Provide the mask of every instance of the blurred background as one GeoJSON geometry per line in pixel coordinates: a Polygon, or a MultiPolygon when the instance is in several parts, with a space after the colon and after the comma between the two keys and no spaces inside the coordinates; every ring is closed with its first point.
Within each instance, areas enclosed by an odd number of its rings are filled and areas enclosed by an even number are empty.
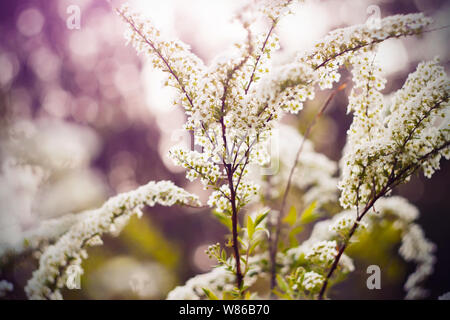
{"type": "MultiPolygon", "coordinates": [[[[114,11],[124,1],[90,0],[21,0],[0,2],[0,246],[21,241],[23,233],[37,226],[43,220],[99,206],[111,195],[130,190],[151,180],[169,179],[206,199],[207,195],[197,183],[187,185],[183,171],[173,165],[167,157],[168,148],[186,138],[179,130],[186,119],[180,108],[171,105],[173,90],[163,87],[164,76],[130,47],[125,46],[124,25],[114,11]],[[80,28],[69,28],[66,21],[72,17],[74,5],[81,10],[80,28]]],[[[210,270],[212,266],[204,251],[209,244],[223,241],[227,230],[206,210],[156,207],[147,210],[142,220],[132,220],[118,238],[105,238],[105,246],[89,249],[90,257],[83,264],[85,271],[81,284],[83,289],[64,292],[67,299],[162,299],[176,285],[182,284],[193,275],[210,270]]],[[[306,49],[333,28],[365,22],[372,13],[367,11],[370,5],[378,6],[381,16],[422,11],[435,19],[432,29],[449,25],[450,2],[443,0],[360,0],[307,1],[295,14],[286,18],[277,26],[282,48],[275,58],[276,63],[288,62],[297,51],[306,49]]],[[[130,5],[150,17],[165,34],[182,39],[207,63],[242,37],[242,29],[233,17],[242,4],[237,0],[175,0],[171,1],[135,0],[130,5]]],[[[450,290],[450,204],[449,193],[450,163],[441,162],[442,169],[430,181],[419,175],[395,192],[407,198],[421,210],[420,222],[428,238],[437,244],[437,263],[433,274],[425,285],[433,299],[450,290]]],[[[428,32],[420,37],[389,41],[382,44],[377,55],[388,77],[386,94],[401,87],[407,75],[421,61],[439,55],[448,72],[450,28],[428,32]]],[[[382,290],[369,291],[366,287],[366,266],[375,263],[386,265],[391,260],[360,252],[356,271],[335,290],[336,298],[401,299],[404,295],[402,287],[407,275],[415,267],[404,264],[394,272],[382,275],[382,290]]],[[[338,94],[311,135],[317,149],[335,161],[340,158],[351,116],[346,115],[347,97],[351,86],[338,94]]],[[[25,253],[1,265],[0,279],[7,279],[22,289],[38,264],[31,254],[25,253]]],[[[286,117],[285,121],[303,130],[329,92],[322,92],[297,116],[286,117]]],[[[21,289],[16,289],[6,299],[20,299],[25,297],[21,289]]],[[[344,73],[343,81],[350,81],[348,74],[344,73]]]]}

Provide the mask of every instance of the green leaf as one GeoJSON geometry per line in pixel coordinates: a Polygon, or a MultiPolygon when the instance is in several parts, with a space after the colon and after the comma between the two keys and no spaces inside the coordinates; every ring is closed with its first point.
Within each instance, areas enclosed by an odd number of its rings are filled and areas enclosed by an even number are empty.
{"type": "Polygon", "coordinates": [[[227,259],[226,251],[225,250],[221,250],[221,259],[224,261],[228,260],[227,259]]]}
{"type": "Polygon", "coordinates": [[[203,291],[207,297],[211,300],[219,300],[219,299],[214,293],[209,290],[205,288],[202,288],[203,291]]]}
{"type": "Polygon", "coordinates": [[[232,223],[230,218],[226,216],[222,213],[220,213],[214,210],[213,213],[216,218],[231,231],[232,229],[232,223]]]}
{"type": "Polygon", "coordinates": [[[256,247],[258,245],[263,241],[259,240],[257,241],[255,241],[251,246],[249,250],[249,254],[251,254],[256,247]]]}
{"type": "Polygon", "coordinates": [[[299,226],[290,231],[288,236],[289,240],[289,243],[290,247],[295,247],[299,245],[299,244],[296,237],[296,229],[300,229],[299,228],[303,229],[303,227],[301,226],[299,226]]]}
{"type": "Polygon", "coordinates": [[[255,231],[255,225],[253,221],[250,216],[247,216],[247,226],[248,236],[250,240],[252,239],[255,231]]]}
{"type": "Polygon", "coordinates": [[[234,298],[234,296],[229,292],[225,291],[224,293],[223,291],[222,299],[225,300],[233,300],[234,298]]]}
{"type": "Polygon", "coordinates": [[[295,227],[290,231],[290,235],[295,236],[300,233],[304,230],[304,226],[302,225],[298,225],[300,226],[295,227]]]}
{"type": "Polygon", "coordinates": [[[288,284],[283,277],[278,274],[276,276],[277,283],[281,290],[285,292],[289,292],[290,289],[288,284]]]}
{"type": "Polygon", "coordinates": [[[300,233],[304,230],[304,226],[303,225],[299,225],[290,230],[289,234],[288,235],[290,247],[294,247],[299,245],[298,241],[297,240],[296,235],[300,233]]]}
{"type": "Polygon", "coordinates": [[[315,210],[317,202],[315,201],[313,201],[303,212],[300,218],[300,222],[303,224],[306,224],[312,222],[318,218],[319,216],[319,215],[315,213],[315,210]]]}
{"type": "MultiPolygon", "coordinates": [[[[240,237],[238,235],[238,242],[241,243],[241,244],[245,249],[248,245],[248,243],[244,242],[244,240],[240,237]]],[[[233,244],[231,240],[231,245],[230,248],[231,246],[232,248],[233,244]]]]}
{"type": "Polygon", "coordinates": [[[288,224],[291,226],[292,226],[296,223],[297,219],[297,211],[295,207],[296,206],[291,206],[291,207],[287,215],[283,218],[283,222],[288,224]]]}
{"type": "Polygon", "coordinates": [[[267,216],[269,212],[269,210],[266,211],[266,212],[259,214],[255,220],[255,227],[257,227],[267,216]]]}
{"type": "Polygon", "coordinates": [[[275,289],[274,288],[273,293],[281,299],[292,300],[292,298],[287,294],[281,292],[275,289]]]}

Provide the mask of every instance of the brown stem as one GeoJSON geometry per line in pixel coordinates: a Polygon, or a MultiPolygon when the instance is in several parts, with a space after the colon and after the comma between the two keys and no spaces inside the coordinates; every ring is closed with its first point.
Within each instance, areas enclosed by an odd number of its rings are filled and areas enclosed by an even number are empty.
{"type": "Polygon", "coordinates": [[[378,198],[382,196],[381,192],[385,194],[388,188],[386,186],[382,191],[367,204],[362,213],[358,216],[349,233],[344,243],[340,248],[326,277],[319,293],[318,298],[320,300],[324,299],[324,295],[328,285],[329,280],[338,266],[340,259],[345,250],[346,249],[351,238],[355,232],[360,222],[364,216],[373,206],[375,202],[378,198]]]}
{"type": "Polygon", "coordinates": [[[326,109],[337,92],[344,89],[347,85],[345,83],[331,93],[324,104],[320,110],[316,115],[313,120],[308,126],[303,137],[303,139],[297,151],[294,163],[290,171],[286,188],[284,192],[280,209],[277,219],[275,237],[273,241],[270,241],[270,249],[271,271],[271,290],[275,289],[276,279],[276,256],[278,248],[278,244],[281,230],[281,224],[285,209],[287,201],[287,197],[290,190],[293,176],[299,160],[299,157],[302,151],[304,145],[309,136],[312,129],[317,121],[325,111],[326,109]]]}
{"type": "Polygon", "coordinates": [[[231,164],[226,164],[228,180],[230,191],[230,200],[232,208],[232,234],[234,254],[236,262],[236,280],[237,286],[240,290],[242,286],[243,277],[241,269],[240,260],[240,256],[238,238],[238,211],[236,205],[236,195],[235,190],[233,186],[233,174],[231,164]]]}
{"type": "Polygon", "coordinates": [[[222,131],[222,137],[224,145],[224,151],[225,153],[222,160],[227,173],[228,183],[230,191],[230,195],[229,200],[231,204],[232,210],[232,242],[234,254],[236,262],[236,282],[238,289],[241,289],[243,278],[240,265],[240,258],[238,238],[238,213],[236,205],[236,191],[234,187],[233,180],[233,176],[234,172],[233,169],[232,164],[229,160],[228,147],[226,135],[226,126],[224,122],[224,117],[228,85],[233,73],[237,70],[244,64],[246,59],[243,59],[243,61],[232,69],[229,73],[228,77],[224,85],[224,92],[221,100],[222,100],[220,123],[222,131]]]}
{"type": "Polygon", "coordinates": [[[245,94],[247,94],[252,83],[253,82],[255,73],[259,62],[264,53],[264,50],[267,44],[268,40],[276,25],[276,22],[273,22],[269,31],[264,41],[259,54],[253,67],[253,69],[247,86],[245,89],[245,94]]]}

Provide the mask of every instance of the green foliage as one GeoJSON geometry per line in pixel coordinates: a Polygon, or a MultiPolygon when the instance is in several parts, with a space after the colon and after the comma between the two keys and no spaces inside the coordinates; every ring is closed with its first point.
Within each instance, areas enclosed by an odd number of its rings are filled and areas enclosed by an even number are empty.
{"type": "Polygon", "coordinates": [[[302,212],[300,219],[300,223],[305,224],[307,224],[313,222],[319,218],[319,216],[316,212],[315,210],[318,202],[314,201],[302,212]]]}

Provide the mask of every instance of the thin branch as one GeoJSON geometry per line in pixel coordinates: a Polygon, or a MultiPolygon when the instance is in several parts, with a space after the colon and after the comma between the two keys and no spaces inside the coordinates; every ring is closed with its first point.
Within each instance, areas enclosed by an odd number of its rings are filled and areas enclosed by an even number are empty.
{"type": "MultiPolygon", "coordinates": [[[[410,33],[406,33],[397,35],[390,35],[383,39],[376,39],[370,42],[365,43],[346,49],[335,54],[326,59],[320,64],[313,69],[316,70],[324,66],[329,62],[338,57],[350,52],[356,51],[365,47],[369,47],[387,40],[389,39],[396,38],[400,38],[406,36],[414,35],[418,33],[417,32],[411,31],[410,33]]],[[[428,30],[419,32],[419,34],[421,33],[434,31],[440,29],[434,29],[436,30],[430,29],[432,30],[428,30]]],[[[312,58],[314,54],[309,57],[312,58]]]]}
{"type": "Polygon", "coordinates": [[[236,276],[237,286],[239,290],[242,288],[243,276],[241,269],[240,262],[240,256],[238,240],[238,211],[236,207],[236,191],[233,186],[233,173],[231,169],[231,164],[226,164],[227,172],[228,176],[228,180],[230,191],[230,200],[232,208],[232,234],[234,254],[236,262],[236,276]]]}
{"type": "Polygon", "coordinates": [[[288,177],[288,181],[284,192],[281,205],[276,224],[275,237],[271,244],[270,248],[271,268],[271,289],[275,289],[276,269],[276,256],[278,248],[278,244],[281,230],[281,225],[287,201],[287,197],[290,190],[293,176],[296,168],[298,164],[299,158],[306,140],[307,140],[310,134],[312,129],[318,120],[323,114],[326,110],[334,96],[335,96],[337,92],[342,90],[346,87],[345,83],[331,93],[327,99],[322,107],[308,126],[303,137],[303,139],[297,151],[294,163],[291,169],[288,177]]]}
{"type": "Polygon", "coordinates": [[[208,180],[211,186],[221,193],[226,199],[230,200],[230,197],[225,193],[217,186],[217,182],[212,181],[211,178],[206,175],[194,167],[192,166],[187,162],[177,157],[177,161],[178,160],[183,163],[188,167],[186,168],[194,171],[200,175],[203,178],[208,180]]]}
{"type": "Polygon", "coordinates": [[[251,147],[249,147],[246,152],[246,159],[244,163],[240,172],[239,177],[236,183],[236,189],[238,189],[240,183],[245,169],[249,162],[249,152],[251,147]]]}
{"type": "Polygon", "coordinates": [[[142,32],[142,31],[137,28],[133,20],[128,18],[119,10],[117,10],[118,13],[132,28],[144,41],[146,43],[150,46],[157,55],[163,62],[166,66],[170,74],[175,78],[187,99],[192,107],[194,107],[193,100],[187,92],[183,83],[176,74],[175,72],[170,65],[169,62],[163,55],[155,46],[153,42],[146,37],[142,32]]]}
{"type": "MultiPolygon", "coordinates": [[[[253,142],[249,144],[247,149],[243,156],[239,161],[239,162],[234,165],[233,170],[234,171],[239,167],[244,159],[247,159],[250,153],[250,150],[253,146],[258,140],[258,135],[253,141],[253,142]]],[[[249,142],[248,140],[247,143],[249,142]]]]}
{"type": "Polygon", "coordinates": [[[260,53],[257,58],[252,71],[247,87],[245,89],[245,94],[247,94],[252,83],[254,79],[255,72],[257,68],[259,62],[264,53],[265,48],[267,44],[268,40],[276,25],[276,23],[277,22],[273,21],[270,29],[266,37],[260,50],[260,53]]]}

